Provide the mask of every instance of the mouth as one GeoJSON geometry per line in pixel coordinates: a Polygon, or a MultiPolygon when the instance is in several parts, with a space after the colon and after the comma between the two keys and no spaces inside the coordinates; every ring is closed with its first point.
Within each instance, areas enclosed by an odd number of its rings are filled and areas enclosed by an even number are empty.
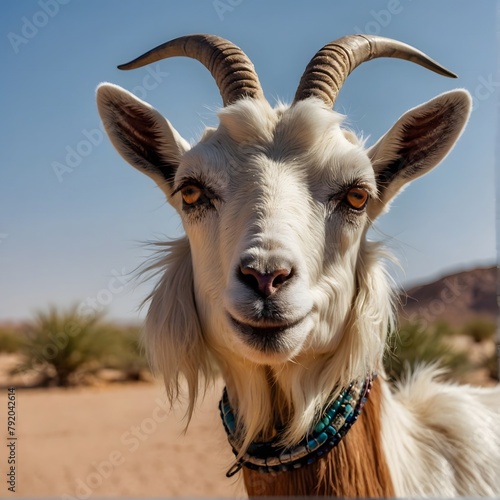
{"type": "Polygon", "coordinates": [[[295,337],[297,329],[301,329],[302,324],[306,321],[306,316],[295,321],[274,323],[267,322],[261,326],[241,322],[230,315],[228,315],[230,322],[234,329],[243,339],[249,346],[259,351],[267,353],[278,353],[291,350],[290,337],[295,337]]]}

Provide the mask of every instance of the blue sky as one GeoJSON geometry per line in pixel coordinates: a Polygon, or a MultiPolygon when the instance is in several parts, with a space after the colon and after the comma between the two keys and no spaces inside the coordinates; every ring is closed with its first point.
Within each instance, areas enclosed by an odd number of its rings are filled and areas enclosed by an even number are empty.
{"type": "Polygon", "coordinates": [[[452,271],[495,262],[495,132],[500,78],[496,75],[495,1],[478,3],[462,0],[362,0],[358,1],[212,0],[3,0],[0,20],[2,81],[0,134],[2,138],[0,174],[0,320],[24,318],[51,303],[63,305],[84,302],[97,308],[105,307],[113,318],[138,318],[137,307],[152,285],[134,285],[129,276],[148,254],[142,242],[181,235],[179,219],[151,180],[123,162],[102,133],[95,103],[95,87],[106,80],[127,88],[159,109],[191,143],[199,137],[205,125],[217,125],[215,111],[221,104],[219,93],[208,71],[195,61],[180,58],[161,61],[157,66],[121,73],[116,66],[169,39],[191,33],[213,33],[229,39],[244,49],[254,63],[268,100],[291,100],[306,63],[320,47],[333,39],[359,31],[400,39],[422,50],[459,75],[459,80],[448,80],[402,60],[376,60],[356,69],[344,86],[334,109],[349,116],[350,127],[375,141],[403,112],[445,91],[462,86],[470,91],[476,103],[467,129],[453,152],[435,171],[412,184],[393,204],[391,211],[377,222],[373,237],[385,241],[400,260],[405,271],[397,273],[399,282],[415,283],[452,271]]]}

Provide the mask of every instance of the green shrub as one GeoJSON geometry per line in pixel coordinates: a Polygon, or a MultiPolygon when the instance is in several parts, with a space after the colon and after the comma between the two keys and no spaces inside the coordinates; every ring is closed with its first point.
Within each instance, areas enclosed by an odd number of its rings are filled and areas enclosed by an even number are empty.
{"type": "Polygon", "coordinates": [[[111,324],[106,325],[106,336],[111,347],[102,361],[104,367],[120,370],[124,373],[127,380],[142,380],[149,369],[147,361],[141,348],[140,337],[141,328],[134,325],[128,325],[122,326],[111,324]]]}
{"type": "Polygon", "coordinates": [[[480,342],[488,339],[492,339],[495,335],[496,331],[496,324],[490,321],[480,319],[476,319],[469,322],[464,326],[462,331],[464,335],[467,335],[473,338],[476,342],[480,342]]]}
{"type": "Polygon", "coordinates": [[[76,382],[78,378],[97,369],[100,365],[99,361],[106,353],[110,346],[107,344],[105,332],[101,322],[101,315],[79,315],[76,306],[65,311],[60,311],[53,306],[46,312],[38,312],[33,320],[27,324],[25,331],[25,340],[21,351],[24,355],[24,363],[16,369],[17,374],[34,370],[41,375],[41,383],[48,385],[68,386],[76,382]]]}
{"type": "Polygon", "coordinates": [[[20,351],[23,345],[23,337],[21,332],[15,329],[4,326],[0,326],[0,353],[14,353],[20,351]]]}
{"type": "Polygon", "coordinates": [[[389,341],[384,357],[384,365],[387,373],[391,378],[398,380],[405,374],[408,368],[412,369],[419,364],[427,364],[436,363],[447,369],[449,378],[461,378],[471,367],[466,353],[460,352],[448,345],[444,339],[450,336],[450,329],[443,321],[428,328],[424,328],[420,323],[410,323],[403,326],[398,333],[394,334],[389,341]]]}

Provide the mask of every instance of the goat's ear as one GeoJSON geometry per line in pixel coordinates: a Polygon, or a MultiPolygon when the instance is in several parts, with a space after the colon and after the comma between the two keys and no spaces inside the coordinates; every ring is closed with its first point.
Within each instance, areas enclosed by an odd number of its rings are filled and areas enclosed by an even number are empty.
{"type": "Polygon", "coordinates": [[[372,199],[368,207],[368,215],[373,220],[381,213],[387,210],[390,202],[407,183],[423,175],[436,166],[449,152],[460,135],[468,119],[471,108],[471,98],[468,92],[464,90],[455,90],[441,95],[405,113],[387,133],[374,145],[367,151],[374,169],[379,195],[379,199],[372,199]]]}
{"type": "Polygon", "coordinates": [[[162,115],[151,106],[120,87],[109,83],[103,83],[97,87],[97,107],[105,129],[113,145],[124,159],[133,166],[153,179],[169,198],[172,191],[173,181],[181,156],[190,148],[188,144],[162,115]]]}

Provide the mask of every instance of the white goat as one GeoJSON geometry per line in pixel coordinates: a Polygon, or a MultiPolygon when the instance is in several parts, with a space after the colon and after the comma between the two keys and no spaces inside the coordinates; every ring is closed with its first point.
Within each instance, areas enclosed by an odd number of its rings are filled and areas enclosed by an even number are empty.
{"type": "Polygon", "coordinates": [[[466,90],[451,90],[405,113],[375,145],[365,151],[361,140],[342,126],[342,117],[331,109],[344,80],[360,63],[380,56],[407,59],[443,75],[455,76],[417,50],[394,40],[362,35],[345,37],[323,47],[308,64],[292,104],[273,109],[265,99],[252,64],[240,48],[223,39],[208,35],[192,35],[167,42],[120,68],[136,68],[169,56],[186,56],[199,60],[213,75],[224,99],[218,129],[208,129],[192,149],[165,118],[149,105],[116,85],[100,84],[97,93],[98,108],[108,134],[117,151],[131,164],[154,179],[180,216],[187,236],[166,245],[166,254],[156,266],[164,274],[153,291],[146,324],[146,346],[153,365],[162,373],[170,400],[178,398],[182,376],[187,381],[191,413],[200,387],[199,375],[210,381],[215,359],[227,384],[220,410],[236,459],[229,476],[242,468],[249,495],[424,496],[491,495],[500,494],[500,390],[463,387],[436,382],[436,369],[420,369],[400,387],[390,388],[383,371],[382,358],[387,334],[394,324],[391,289],[380,262],[381,246],[366,239],[367,230],[404,185],[429,171],[445,157],[461,133],[470,113],[471,99],[466,90]]]}

